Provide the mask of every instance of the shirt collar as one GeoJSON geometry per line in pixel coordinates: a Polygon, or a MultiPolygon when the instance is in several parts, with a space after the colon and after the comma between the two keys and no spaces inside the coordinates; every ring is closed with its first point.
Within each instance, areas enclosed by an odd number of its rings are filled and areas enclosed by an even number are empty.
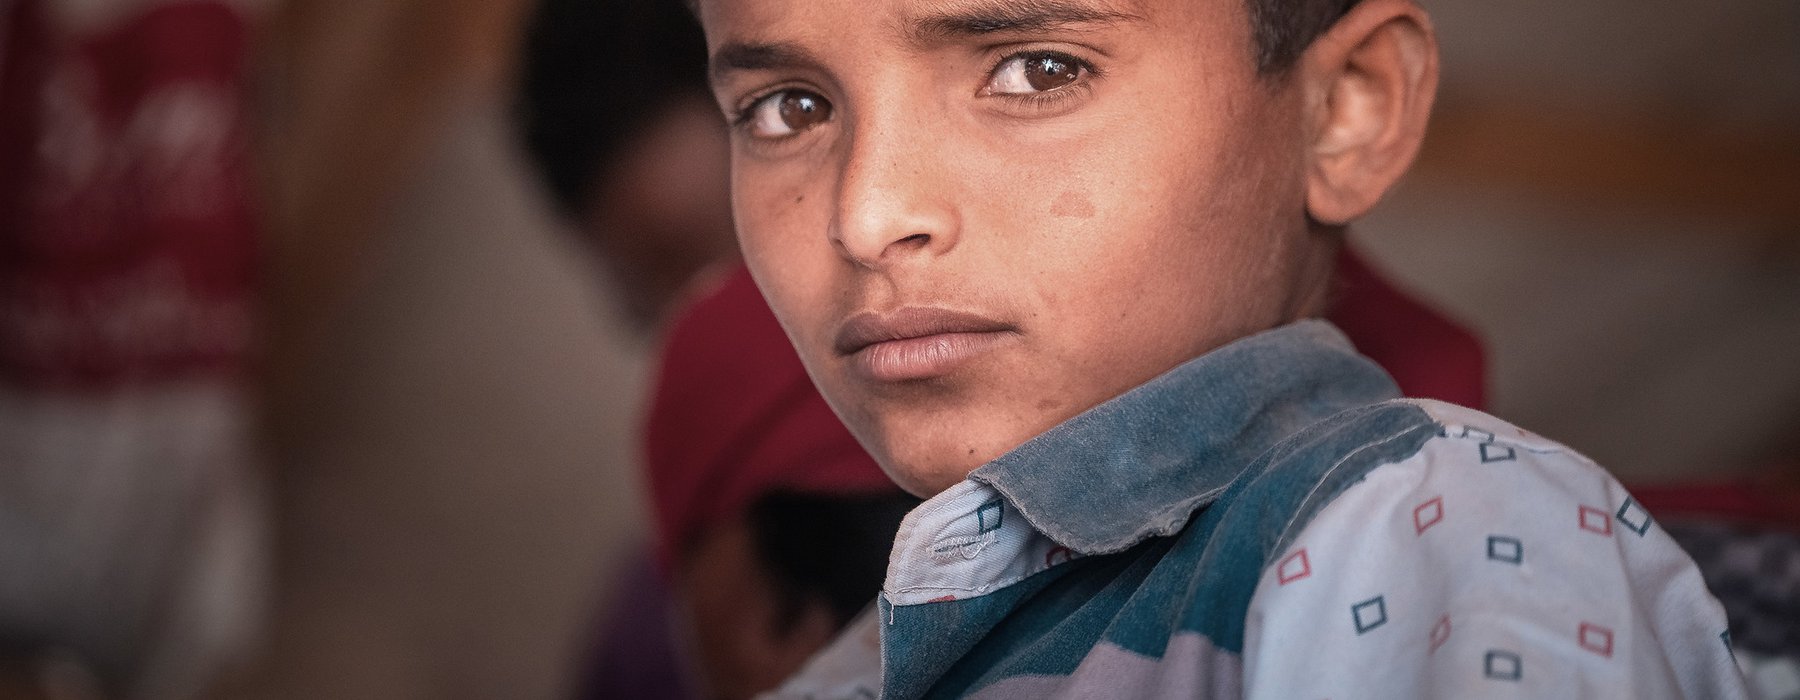
{"type": "Polygon", "coordinates": [[[1398,389],[1382,369],[1355,351],[1343,333],[1327,322],[1309,319],[1250,336],[1216,349],[1069,420],[969,474],[969,479],[994,487],[1039,533],[1080,554],[1101,554],[1125,549],[1149,537],[1175,533],[1197,509],[1217,498],[1254,459],[1283,438],[1341,410],[1399,397],[1398,389]]]}

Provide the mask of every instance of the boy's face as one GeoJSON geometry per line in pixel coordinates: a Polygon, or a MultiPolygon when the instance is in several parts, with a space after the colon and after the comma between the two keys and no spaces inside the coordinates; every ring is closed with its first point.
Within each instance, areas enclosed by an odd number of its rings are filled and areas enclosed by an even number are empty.
{"type": "Polygon", "coordinates": [[[733,122],[733,197],[740,243],[754,275],[825,396],[896,481],[917,495],[930,496],[1026,440],[1213,347],[1301,316],[1316,295],[1313,270],[1322,245],[1306,221],[1306,96],[1286,83],[1258,78],[1243,0],[701,0],[718,100],[733,122]]]}

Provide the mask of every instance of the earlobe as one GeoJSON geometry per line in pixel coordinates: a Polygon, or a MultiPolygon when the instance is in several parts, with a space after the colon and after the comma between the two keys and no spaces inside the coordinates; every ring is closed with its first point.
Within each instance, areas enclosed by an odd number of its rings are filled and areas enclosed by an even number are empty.
{"type": "Polygon", "coordinates": [[[1425,12],[1410,0],[1362,0],[1308,50],[1297,70],[1302,70],[1311,122],[1307,199],[1308,213],[1313,220],[1329,225],[1344,225],[1365,214],[1401,178],[1419,150],[1435,94],[1438,74],[1436,38],[1425,12]]]}

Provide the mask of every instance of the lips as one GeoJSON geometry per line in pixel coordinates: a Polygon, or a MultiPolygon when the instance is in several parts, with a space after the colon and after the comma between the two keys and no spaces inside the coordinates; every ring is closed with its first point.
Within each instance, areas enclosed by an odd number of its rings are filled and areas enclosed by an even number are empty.
{"type": "Polygon", "coordinates": [[[867,312],[853,316],[841,327],[834,341],[834,348],[842,356],[846,356],[855,370],[867,378],[879,381],[902,381],[928,379],[945,375],[1016,334],[1017,328],[1003,322],[974,314],[937,308],[909,307],[882,314],[867,312]]]}

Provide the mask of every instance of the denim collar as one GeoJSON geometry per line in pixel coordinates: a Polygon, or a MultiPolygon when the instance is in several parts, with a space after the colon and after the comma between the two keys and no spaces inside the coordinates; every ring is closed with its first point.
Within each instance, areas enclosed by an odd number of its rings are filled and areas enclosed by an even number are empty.
{"type": "Polygon", "coordinates": [[[1148,382],[1067,421],[971,473],[968,479],[991,486],[1016,508],[1036,530],[1078,554],[1100,554],[1124,550],[1145,539],[1179,532],[1192,514],[1218,497],[1258,456],[1285,437],[1341,410],[1399,397],[1398,388],[1381,368],[1355,351],[1346,337],[1328,322],[1308,319],[1241,339],[1185,363],[1148,382]]]}

